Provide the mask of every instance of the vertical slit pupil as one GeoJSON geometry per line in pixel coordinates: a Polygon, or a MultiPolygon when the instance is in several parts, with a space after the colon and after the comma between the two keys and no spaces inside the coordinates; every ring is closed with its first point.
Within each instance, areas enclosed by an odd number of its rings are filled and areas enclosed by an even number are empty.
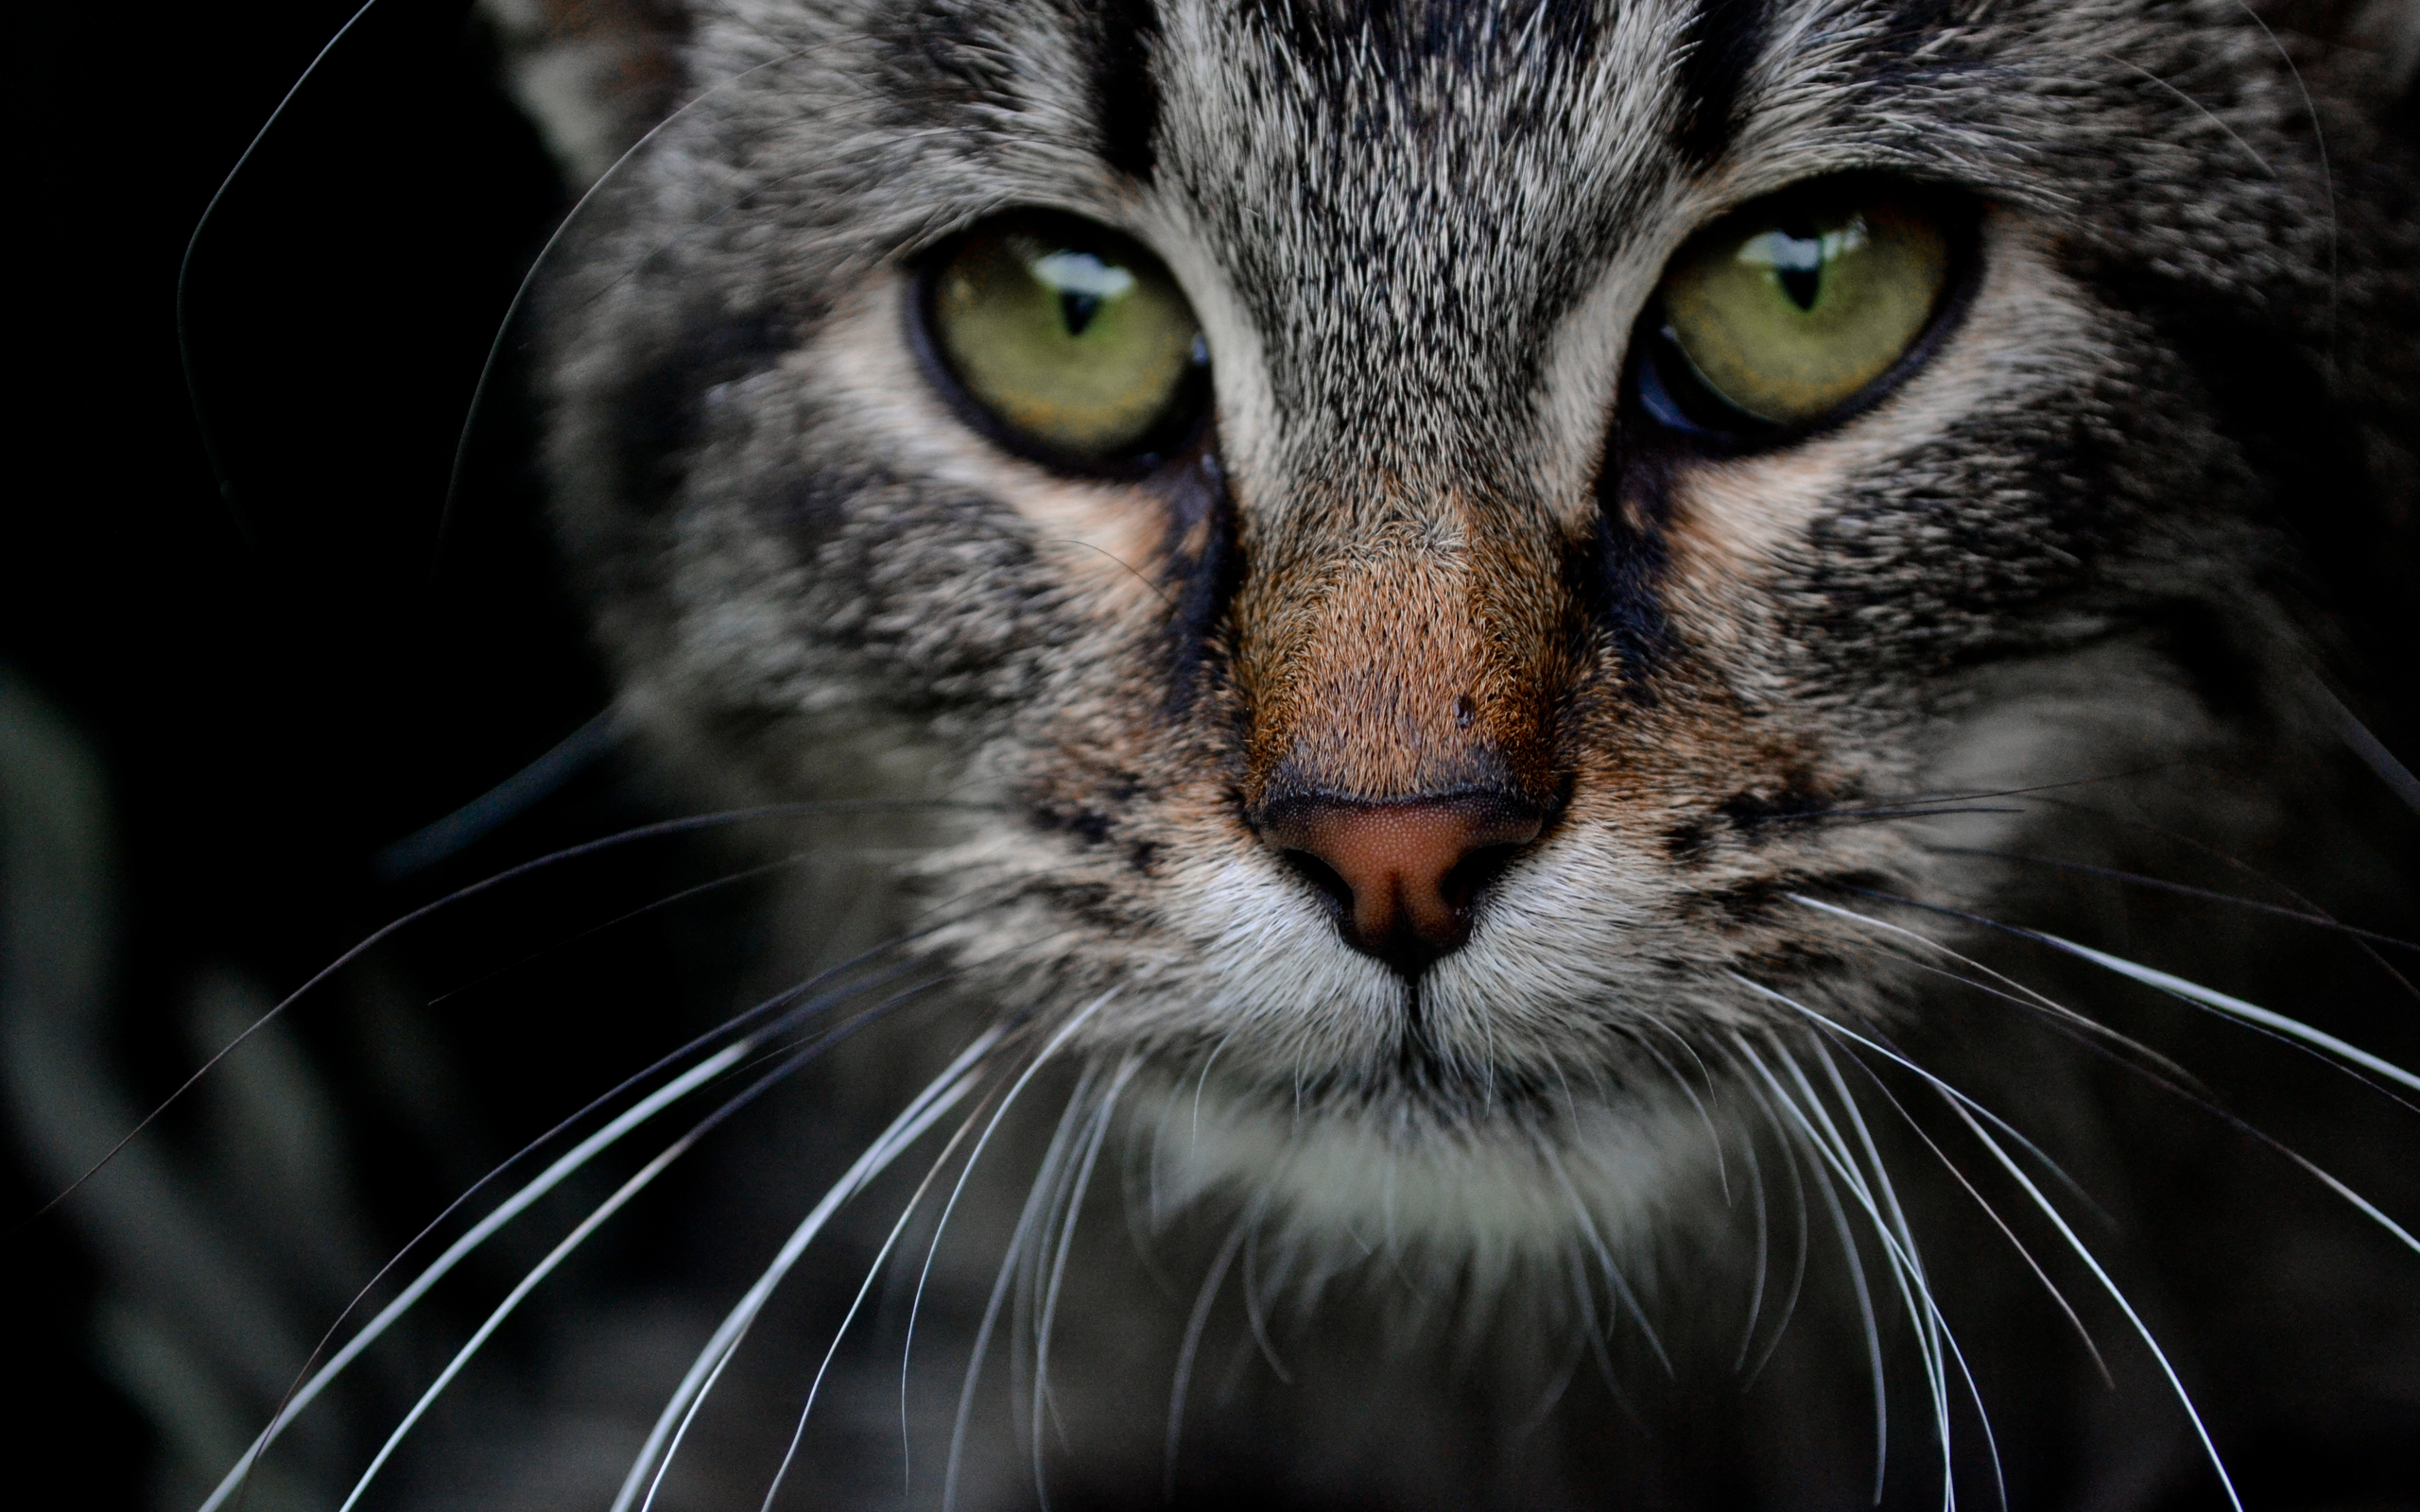
{"type": "Polygon", "coordinates": [[[1810,311],[1819,296],[1822,283],[1823,245],[1820,232],[1809,222],[1786,223],[1776,228],[1781,243],[1781,258],[1773,270],[1783,290],[1802,311],[1810,311]]]}
{"type": "Polygon", "coordinates": [[[1102,301],[1095,295],[1074,292],[1061,292],[1060,299],[1063,324],[1070,336],[1080,336],[1098,312],[1102,301]]]}

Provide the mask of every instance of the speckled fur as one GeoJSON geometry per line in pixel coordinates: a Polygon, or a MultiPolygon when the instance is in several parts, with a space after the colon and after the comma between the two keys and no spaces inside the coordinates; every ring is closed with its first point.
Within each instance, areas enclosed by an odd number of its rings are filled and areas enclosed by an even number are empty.
{"type": "MultiPolygon", "coordinates": [[[[2344,833],[2361,805],[2322,685],[2386,698],[2409,636],[2381,619],[2377,586],[2404,581],[2420,421],[2420,297],[2408,9],[2097,0],[1998,4],[1610,4],[739,2],[700,8],[665,44],[690,100],[600,187],[548,289],[546,397],[562,525],[634,712],[722,798],[951,797],[907,896],[987,902],[935,939],[980,1012],[1046,1032],[1097,1000],[1069,1058],[1133,1072],[1126,1125],[1153,1210],[1243,1212],[1324,1361],[1366,1360],[1401,1421],[1375,1426],[1344,1365],[1305,1366],[1286,1408],[1202,1408],[1237,1485],[1319,1503],[1346,1480],[1374,1504],[1573,1503],[1619,1484],[1641,1504],[1826,1503],[1871,1446],[1784,1433],[1767,1469],[1721,1479],[1714,1428],[1637,1452],[1563,1448],[1506,1473],[1509,1410],[1472,1404],[1629,1300],[1563,1269],[1583,1244],[1617,1254],[1682,1350],[1731,1326],[1740,1232],[1706,1133],[1768,1117],[1734,1046],[1806,1033],[1764,987],[1854,1022],[1921,1035],[1937,986],[1877,960],[1873,936],[1788,899],[1848,886],[2090,931],[1973,850],[2132,854],[2101,819],[2110,807],[2232,850],[2344,833]],[[1726,208],[1806,179],[1854,171],[1945,185],[1979,205],[1972,292],[1922,366],[1877,404],[1789,448],[1724,458],[1681,450],[1625,411],[1632,330],[1668,256],[1726,208]],[[1215,425],[1149,477],[1063,477],[999,449],[936,391],[907,334],[918,260],[986,215],[1060,209],[1123,230],[1165,257],[1203,318],[1215,365],[1215,425]],[[1448,788],[1479,773],[1552,807],[1549,830],[1482,899],[1472,939],[1412,990],[1341,940],[1323,901],[1255,834],[1270,796],[1307,784],[1371,799],[1448,788]],[[1461,1346],[1462,1365],[1377,1348],[1391,1266],[1461,1346]],[[2078,805],[1961,798],[2080,784],[2078,805]]],[[[1068,1486],[1157,1486],[1157,1421],[1184,1311],[1101,1260],[1054,1364],[1071,1427],[1052,1453],[1068,1486]]],[[[2025,1504],[2158,1505],[2197,1472],[2155,1384],[2127,1377],[2157,1430],[2018,1428],[2025,1504]]],[[[978,1430],[974,1505],[1031,1494],[1020,1452],[978,1430]]],[[[1739,1407],[1683,1367],[1668,1400],[1771,1428],[1789,1409],[1739,1407]]]]}

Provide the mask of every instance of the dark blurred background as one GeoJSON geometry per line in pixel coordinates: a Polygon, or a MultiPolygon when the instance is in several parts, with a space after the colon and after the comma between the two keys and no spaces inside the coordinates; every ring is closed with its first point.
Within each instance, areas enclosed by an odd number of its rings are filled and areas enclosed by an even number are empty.
{"type": "MultiPolygon", "coordinates": [[[[181,366],[175,304],[180,260],[211,196],[352,6],[275,0],[248,7],[31,7],[16,22],[19,383],[13,472],[0,550],[0,663],[80,731],[105,774],[116,848],[110,1057],[136,1097],[156,1097],[196,1064],[196,1036],[175,1022],[203,973],[230,973],[281,996],[370,930],[470,875],[461,860],[382,878],[379,850],[460,805],[549,748],[604,707],[605,688],[550,565],[527,462],[530,428],[512,344],[471,431],[467,474],[440,550],[446,484],[483,359],[525,268],[563,206],[551,163],[492,79],[492,47],[463,4],[385,0],[332,50],[218,203],[193,253],[187,287],[189,360],[229,488],[221,494],[181,366]]],[[[71,1211],[19,1228],[55,1184],[13,1154],[8,1171],[14,1437],[77,1479],[76,1505],[133,1505],[149,1495],[158,1446],[95,1346],[88,1315],[103,1274],[71,1211]]],[[[488,1072],[509,1081],[541,1060],[569,1087],[585,1078],[541,1013],[510,1022],[470,1002],[488,1072]]],[[[614,820],[621,797],[518,819],[512,857],[614,820]]],[[[485,950],[474,919],[457,953],[485,950]]],[[[476,976],[478,961],[456,959],[442,974],[476,976]]],[[[298,1012],[298,1036],[331,1033],[298,1012]]]]}

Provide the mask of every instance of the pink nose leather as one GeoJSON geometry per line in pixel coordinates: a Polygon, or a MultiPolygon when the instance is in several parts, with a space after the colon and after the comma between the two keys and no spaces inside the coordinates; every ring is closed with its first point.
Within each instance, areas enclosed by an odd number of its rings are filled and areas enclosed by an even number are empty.
{"type": "Polygon", "coordinates": [[[1341,904],[1346,940],[1409,975],[1460,946],[1467,936],[1471,903],[1478,890],[1543,828],[1543,816],[1530,805],[1483,797],[1366,803],[1336,799],[1296,800],[1266,823],[1264,836],[1341,904]]]}

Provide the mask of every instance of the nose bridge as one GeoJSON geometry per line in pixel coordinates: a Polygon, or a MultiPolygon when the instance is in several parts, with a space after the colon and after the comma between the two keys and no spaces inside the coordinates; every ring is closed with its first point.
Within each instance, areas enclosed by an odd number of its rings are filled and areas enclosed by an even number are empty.
{"type": "Polygon", "coordinates": [[[1237,672],[1253,711],[1246,768],[1246,802],[1255,811],[1309,795],[1375,804],[1464,793],[1495,793],[1545,802],[1556,789],[1550,722],[1559,677],[1560,575],[1551,540],[1504,510],[1479,507],[1465,494],[1397,487],[1325,506],[1299,500],[1287,539],[1266,543],[1282,560],[1256,564],[1237,607],[1237,672]]]}

